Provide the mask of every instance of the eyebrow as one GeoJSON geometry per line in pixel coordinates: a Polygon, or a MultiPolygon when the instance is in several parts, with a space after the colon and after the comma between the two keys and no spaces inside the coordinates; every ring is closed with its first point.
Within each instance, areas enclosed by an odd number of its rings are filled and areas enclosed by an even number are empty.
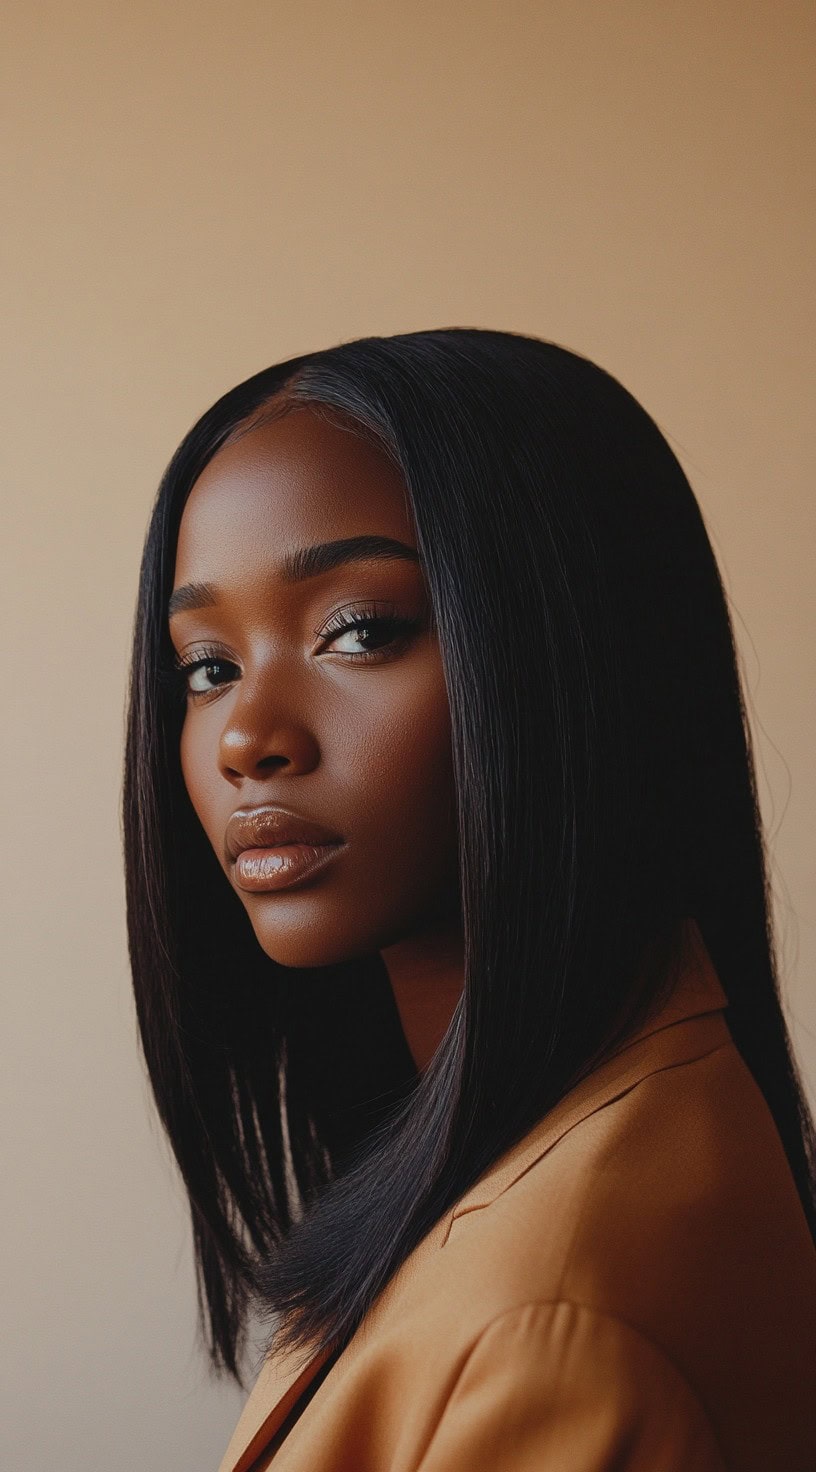
{"type": "MultiPolygon", "coordinates": [[[[416,548],[393,538],[373,535],[362,535],[315,544],[288,553],[276,567],[277,574],[283,582],[292,583],[320,575],[339,566],[356,561],[403,560],[419,563],[419,555],[416,548]]],[[[212,583],[190,583],[180,587],[172,593],[168,606],[168,620],[182,610],[193,610],[214,605],[217,601],[217,590],[212,583]]]]}

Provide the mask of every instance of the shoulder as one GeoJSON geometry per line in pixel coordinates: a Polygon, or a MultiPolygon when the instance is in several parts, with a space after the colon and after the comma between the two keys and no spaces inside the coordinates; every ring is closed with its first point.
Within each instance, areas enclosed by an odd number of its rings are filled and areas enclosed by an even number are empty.
{"type": "Polygon", "coordinates": [[[721,1019],[709,1048],[638,1064],[634,1077],[621,1077],[573,1107],[567,1099],[454,1206],[446,1223],[445,1247],[490,1256],[494,1248],[522,1298],[525,1284],[536,1298],[572,1297],[613,1313],[625,1310],[662,1280],[676,1282],[679,1269],[709,1275],[711,1292],[716,1292],[715,1271],[732,1259],[739,1274],[761,1264],[779,1288],[790,1264],[808,1279],[816,1267],[816,1255],[785,1155],[770,1112],[721,1019]],[[511,1236],[517,1251],[512,1259],[500,1258],[511,1236]]]}
{"type": "MultiPolygon", "coordinates": [[[[522,1146],[497,1177],[497,1188],[463,1200],[451,1215],[444,1250],[451,1278],[478,1290],[484,1314],[471,1339],[474,1358],[466,1378],[513,1359],[523,1386],[546,1362],[548,1392],[559,1379],[582,1405],[594,1381],[610,1388],[602,1415],[634,1415],[632,1397],[647,1384],[649,1405],[661,1407],[661,1417],[682,1416],[695,1437],[708,1434],[746,1459],[736,1465],[774,1467],[781,1425],[792,1440],[786,1453],[795,1467],[793,1446],[808,1446],[800,1465],[816,1464],[816,1419],[809,1402],[816,1365],[816,1256],[773,1120],[725,1027],[718,1045],[648,1070],[583,1114],[533,1158],[522,1146]]],[[[678,1465],[709,1465],[701,1455],[678,1465]]]]}
{"type": "Polygon", "coordinates": [[[662,1350],[625,1322],[574,1303],[563,1301],[521,1304],[500,1314],[483,1327],[466,1353],[423,1462],[423,1471],[460,1466],[472,1472],[493,1467],[585,1469],[610,1463],[631,1469],[694,1467],[699,1472],[724,1472],[726,1465],[712,1423],[698,1396],[662,1350]]]}

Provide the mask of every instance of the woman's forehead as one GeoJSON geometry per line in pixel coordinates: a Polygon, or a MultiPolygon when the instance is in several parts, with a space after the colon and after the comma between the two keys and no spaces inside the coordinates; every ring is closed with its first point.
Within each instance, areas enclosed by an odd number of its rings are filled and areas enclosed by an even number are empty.
{"type": "Polygon", "coordinates": [[[375,534],[392,537],[416,545],[408,496],[398,470],[386,453],[370,441],[305,408],[298,408],[275,420],[258,425],[222,447],[208,463],[192,487],[181,518],[176,555],[177,565],[198,562],[218,550],[259,545],[289,550],[333,538],[375,534]]]}

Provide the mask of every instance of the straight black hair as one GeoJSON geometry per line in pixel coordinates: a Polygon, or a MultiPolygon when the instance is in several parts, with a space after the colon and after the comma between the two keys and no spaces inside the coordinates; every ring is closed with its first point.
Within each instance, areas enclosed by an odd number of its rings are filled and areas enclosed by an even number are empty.
{"type": "Polygon", "coordinates": [[[769,883],[750,736],[726,595],[698,505],[678,460],[652,418],[614,377],[575,352],[531,336],[472,328],[451,328],[356,340],[274,364],[226,393],[190,429],[165,470],[152,511],[141,565],[128,699],[123,808],[128,938],[141,1042],[155,1100],[190,1197],[201,1326],[212,1365],[238,1380],[251,1306],[270,1316],[275,1347],[343,1348],[386,1283],[440,1216],[660,999],[681,921],[695,918],[727,994],[730,1030],[773,1115],[812,1234],[816,1233],[814,1136],[779,1000],[769,883]],[[197,476],[222,445],[256,420],[310,404],[379,442],[404,477],[437,628],[450,703],[465,948],[465,989],[433,1061],[417,1076],[379,954],[311,971],[283,968],[266,957],[198,822],[182,780],[178,742],[184,715],[162,675],[172,656],[166,617],[181,512],[197,476]]]}

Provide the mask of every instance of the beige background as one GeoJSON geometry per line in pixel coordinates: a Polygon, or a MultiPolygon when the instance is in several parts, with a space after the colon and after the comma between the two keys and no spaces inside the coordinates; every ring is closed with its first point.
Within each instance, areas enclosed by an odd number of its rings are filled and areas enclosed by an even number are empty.
{"type": "Polygon", "coordinates": [[[788,1010],[812,1095],[816,1098],[814,787],[813,233],[814,7],[794,0],[557,0],[500,4],[367,0],[310,3],[11,0],[5,9],[8,167],[1,286],[8,326],[3,362],[4,835],[3,1132],[3,1458],[4,1466],[202,1471],[217,1466],[243,1397],[209,1380],[194,1338],[194,1297],[186,1209],[141,1076],[127,970],[118,812],[125,678],[139,558],[151,499],[169,455],[193,419],[226,388],[276,359],[362,334],[461,324],[531,331],[584,352],[620,377],[654,415],[678,452],[701,502],[733,602],[761,767],[788,1010]]]}

